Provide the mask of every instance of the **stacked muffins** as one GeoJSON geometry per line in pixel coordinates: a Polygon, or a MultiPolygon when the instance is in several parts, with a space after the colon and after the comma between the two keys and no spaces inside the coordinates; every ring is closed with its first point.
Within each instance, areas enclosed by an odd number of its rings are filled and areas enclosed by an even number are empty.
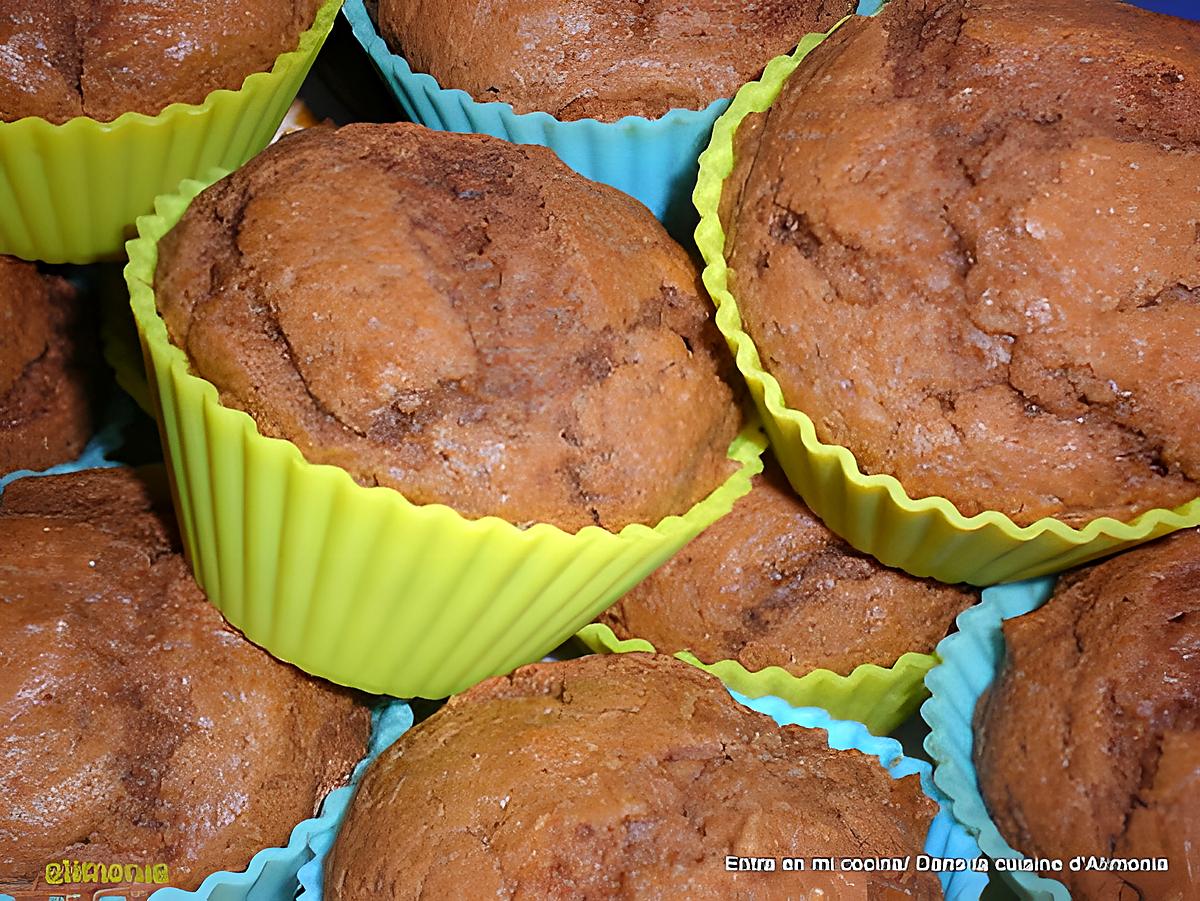
{"type": "MultiPolygon", "coordinates": [[[[0,894],[102,884],[141,897],[166,884],[197,898],[539,897],[980,898],[989,880],[1024,897],[1192,897],[1199,765],[1195,612],[1200,599],[1200,364],[1186,337],[1199,335],[1200,27],[1109,0],[893,0],[880,11],[844,3],[348,2],[348,30],[414,123],[318,125],[319,113],[263,151],[332,24],[338,1],[211,5],[81,1],[13,6],[0,32],[0,196],[0,374],[0,705],[11,728],[0,778],[0,894]],[[165,467],[148,466],[97,351],[95,290],[104,273],[52,265],[114,255],[133,232],[125,270],[132,320],[118,299],[103,333],[137,328],[165,467]],[[898,730],[917,754],[908,722],[929,692],[927,764],[884,735],[898,730]]],[[[134,362],[112,341],[104,352],[128,381],[134,362]]]]}

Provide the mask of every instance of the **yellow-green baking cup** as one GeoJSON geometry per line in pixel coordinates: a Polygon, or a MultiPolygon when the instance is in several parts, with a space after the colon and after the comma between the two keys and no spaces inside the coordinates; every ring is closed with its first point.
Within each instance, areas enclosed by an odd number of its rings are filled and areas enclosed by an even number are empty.
{"type": "Polygon", "coordinates": [[[295,50],[279,55],[270,71],[250,74],[237,91],[221,89],[210,93],[201,104],[172,104],[153,117],[130,111],[107,123],[81,116],[58,125],[34,116],[0,124],[0,253],[54,263],[85,263],[119,255],[138,215],[152,211],[155,196],[176,190],[182,179],[201,177],[214,167],[236,169],[266,146],[285,114],[331,28],[343,0],[326,0],[295,50]]]}
{"type": "Polygon", "coordinates": [[[634,523],[615,533],[589,526],[574,535],[543,522],[524,530],[493,516],[470,521],[443,504],[415,505],[390,488],[360,486],[341,468],[307,463],[292,442],[261,436],[249,415],[221,405],[214,385],[191,374],[185,354],[170,342],[152,292],[158,242],[207,183],[187,181],[178,194],[157,198],[155,215],[138,218],[139,239],[129,241],[126,276],[146,362],[152,400],[157,408],[185,544],[199,583],[230,622],[271,653],[317,675],[369,691],[404,697],[443,697],[545,655],[649,574],[746,494],[761,466],[765,439],[757,424],[747,427],[730,446],[729,457],[741,464],[726,482],[681,516],[670,516],[652,527],[634,523]]]}
{"type": "Polygon", "coordinates": [[[130,310],[129,291],[117,263],[100,265],[95,276],[97,282],[101,314],[100,336],[104,358],[113,371],[116,382],[134,400],[138,407],[150,416],[154,415],[136,326],[130,310]]]}
{"type": "MultiPolygon", "coordinates": [[[[875,735],[887,735],[916,712],[929,693],[924,685],[924,677],[939,661],[933,654],[905,653],[890,668],[864,663],[845,676],[826,669],[816,669],[799,677],[780,667],[774,666],[750,672],[740,662],[730,659],[704,663],[688,651],[678,651],[674,656],[719,678],[727,687],[751,698],[770,696],[782,698],[794,707],[821,707],[835,718],[862,722],[875,735]]],[[[657,652],[649,641],[638,638],[622,640],[606,624],[592,623],[577,632],[577,637],[595,653],[657,652]]]]}
{"type": "Polygon", "coordinates": [[[1200,525],[1200,497],[1173,510],[1153,509],[1126,523],[1104,516],[1078,530],[1048,517],[1023,528],[999,511],[986,511],[967,518],[944,497],[911,498],[896,478],[886,474],[864,475],[850,449],[820,442],[810,417],[788,406],[778,382],[763,367],[754,342],[743,329],[737,303],[730,290],[724,250],[725,232],[718,213],[723,183],[734,167],[734,136],[744,117],[768,109],[793,71],[825,36],[807,37],[792,54],[771,60],[761,80],[745,84],[714,127],[712,142],[700,157],[700,174],[692,198],[702,218],[695,236],[706,265],[702,277],[718,308],[716,322],[732,350],[767,430],[771,446],[794,488],[831,530],[882,562],[918,576],[981,586],[1051,574],[1186,527],[1200,525]]]}

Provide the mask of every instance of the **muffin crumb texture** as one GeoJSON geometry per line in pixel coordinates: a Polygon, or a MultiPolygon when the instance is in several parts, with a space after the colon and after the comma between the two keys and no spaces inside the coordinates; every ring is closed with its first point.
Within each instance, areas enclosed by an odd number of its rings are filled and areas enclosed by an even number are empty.
{"type": "Polygon", "coordinates": [[[80,115],[107,122],[130,110],[154,116],[172,102],[200,103],[213,89],[237,90],[249,74],[270,69],[278,55],[297,48],[300,34],[311,25],[321,0],[32,0],[0,0],[0,122],[33,116],[59,124],[80,115]]]}
{"type": "Polygon", "coordinates": [[[1010,844],[1025,854],[1066,859],[1076,855],[1169,859],[1168,872],[1062,874],[1062,878],[1077,898],[1194,898],[1200,893],[1200,750],[1200,532],[1192,529],[1062,578],[1052,598],[1040,610],[1004,623],[1006,651],[1002,671],[977,711],[975,755],[982,791],[991,815],[1010,844]]]}
{"type": "Polygon", "coordinates": [[[1116,3],[1061,0],[894,0],[878,18],[852,21],[814,51],[790,79],[770,111],[745,120],[736,138],[737,167],[723,198],[733,292],[767,369],[779,382],[789,405],[812,416],[820,440],[850,448],[864,472],[893,474],[912,497],[946,496],[966,515],[999,509],[1024,526],[1046,516],[1077,526],[1104,515],[1127,521],[1150,508],[1174,508],[1200,496],[1200,354],[1200,25],[1116,3]]]}
{"type": "Polygon", "coordinates": [[[673,896],[693,898],[795,897],[798,889],[815,887],[814,876],[831,876],[830,897],[942,897],[937,879],[928,873],[867,874],[839,882],[841,874],[726,873],[724,855],[913,855],[919,853],[937,807],[921,790],[916,776],[894,780],[877,761],[858,752],[829,750],[824,731],[784,727],[735,703],[717,680],[670,657],[624,653],[530,666],[472,688],[403,737],[370,766],[326,864],[325,892],[330,901],[371,897],[658,897],[668,885],[673,896]]]}
{"type": "Polygon", "coordinates": [[[473,135],[453,135],[403,124],[311,130],[284,139],[239,171],[201,194],[161,245],[155,295],[173,342],[186,351],[196,373],[217,385],[223,403],[249,412],[263,434],[293,440],[309,461],[341,466],[362,484],[394,487],[416,503],[444,503],[469,517],[496,515],[518,525],[546,521],[572,531],[594,524],[610,529],[684,513],[734,471],[726,453],[739,428],[740,412],[725,376],[729,363],[691,260],[638,202],[570,172],[550,151],[473,135]]]}
{"type": "Polygon", "coordinates": [[[242,871],[260,849],[286,845],[293,825],[312,815],[326,792],[343,783],[366,748],[370,713],[346,691],[320,682],[274,659],[229,629],[195,584],[161,504],[167,501],[160,469],[154,482],[134,470],[93,470],[61,476],[17,479],[0,498],[0,718],[5,723],[6,751],[0,759],[0,882],[33,881],[48,862],[66,858],[109,863],[168,864],[171,886],[190,890],[217,870],[242,871]]]}
{"type": "Polygon", "coordinates": [[[479,102],[499,101],[511,104],[517,113],[544,111],[563,121],[589,118],[610,122],[625,116],[660,117],[672,109],[701,109],[720,98],[731,97],[743,83],[757,76],[771,58],[791,51],[806,33],[829,30],[840,18],[854,12],[857,0],[761,0],[752,4],[730,0],[693,0],[687,3],[647,0],[379,0],[378,28],[393,51],[404,55],[414,71],[431,74],[442,88],[464,90],[479,102]]]}

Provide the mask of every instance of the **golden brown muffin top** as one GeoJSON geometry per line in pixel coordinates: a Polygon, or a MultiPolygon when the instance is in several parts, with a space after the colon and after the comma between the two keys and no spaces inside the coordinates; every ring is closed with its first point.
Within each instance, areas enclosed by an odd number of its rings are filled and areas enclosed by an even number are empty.
{"type": "Polygon", "coordinates": [[[544,520],[573,531],[592,523],[612,529],[683,512],[720,484],[732,468],[726,454],[741,417],[722,372],[728,363],[692,262],[640,203],[572,172],[547,149],[399,124],[310,130],[285,138],[238,172],[203,192],[161,244],[155,292],[173,343],[185,350],[197,374],[216,384],[224,404],[247,411],[264,434],[292,439],[309,461],[343,466],[362,484],[394,487],[416,503],[445,503],[471,518],[492,514],[518,524],[544,520]]]}
{"type": "Polygon", "coordinates": [[[1179,901],[1200,896],[1200,531],[1192,529],[1062,577],[1051,599],[1039,610],[1004,623],[1005,659],[999,676],[976,712],[976,753],[981,788],[992,816],[1010,845],[1030,855],[1068,859],[1076,855],[1129,858],[1168,858],[1169,871],[1153,873],[1066,873],[1060,878],[1081,898],[1149,898],[1179,901]]]}
{"type": "Polygon", "coordinates": [[[369,766],[326,863],[324,887],[330,901],[380,895],[390,898],[441,897],[732,898],[796,898],[797,890],[816,887],[814,875],[825,877],[829,897],[867,897],[941,898],[938,880],[928,873],[876,874],[850,882],[840,874],[726,873],[724,855],[802,856],[911,855],[919,854],[937,807],[922,791],[916,775],[895,781],[877,761],[856,751],[831,751],[823,731],[777,726],[772,720],[737,704],[717,679],[669,657],[624,653],[530,666],[479,684],[403,736],[369,766]]]}
{"type": "Polygon", "coordinates": [[[415,71],[433,74],[441,87],[465,90],[480,102],[500,101],[512,104],[516,112],[544,111],[562,120],[593,118],[608,122],[627,115],[659,117],[673,108],[699,109],[720,98],[731,97],[742,84],[757,76],[772,57],[790,52],[806,33],[826,30],[855,9],[856,0],[765,0],[752,4],[730,0],[696,0],[686,3],[649,0],[379,0],[379,30],[393,50],[404,55],[415,71]]]}
{"type": "Polygon", "coordinates": [[[643,638],[664,654],[687,649],[705,663],[734,658],[751,672],[777,665],[798,676],[822,667],[845,675],[864,662],[890,667],[905,652],[930,653],[951,628],[958,613],[979,599],[975,591],[915,577],[884,566],[841,540],[807,509],[778,468],[772,464],[727,516],[717,521],[600,617],[620,639],[643,638]]]}
{"type": "Polygon", "coordinates": [[[321,0],[18,0],[0,0],[0,122],[36,115],[59,124],[79,115],[107,122],[130,110],[154,116],[172,102],[201,103],[213,89],[237,90],[249,74],[270,69],[278,55],[297,48],[300,33],[311,25],[321,0]]]}
{"type": "Polygon", "coordinates": [[[269,656],[230,629],[192,580],[168,518],[158,511],[163,495],[140,471],[110,469],[16,480],[0,496],[0,719],[5,725],[6,752],[0,756],[0,882],[33,880],[48,861],[67,859],[169,865],[172,885],[193,890],[210,871],[244,869],[252,855],[267,847],[285,845],[293,825],[312,814],[327,792],[344,781],[366,748],[369,712],[346,691],[320,682],[269,656]]]}
{"type": "Polygon", "coordinates": [[[789,405],[812,416],[820,439],[850,448],[865,472],[894,474],[912,497],[947,496],[966,515],[996,508],[1024,525],[1048,515],[1077,526],[1104,514],[1126,520],[1152,507],[1175,507],[1200,495],[1200,356],[1194,351],[1200,317],[1200,25],[1154,14],[1111,0],[896,0],[876,19],[852,21],[804,61],[769,112],[743,123],[737,141],[738,168],[723,197],[734,295],[767,369],[779,380],[789,405]]]}
{"type": "Polygon", "coordinates": [[[93,432],[99,357],[91,305],[64,278],[42,274],[34,264],[0,254],[0,475],[22,469],[40,470],[78,457],[93,432]]]}

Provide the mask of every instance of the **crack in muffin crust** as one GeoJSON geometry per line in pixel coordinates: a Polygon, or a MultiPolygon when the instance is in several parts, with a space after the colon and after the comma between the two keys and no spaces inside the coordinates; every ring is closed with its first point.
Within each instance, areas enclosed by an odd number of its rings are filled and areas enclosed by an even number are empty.
{"type": "Polygon", "coordinates": [[[792,407],[809,413],[823,442],[848,446],[865,472],[895,475],[912,497],[947,496],[965,516],[997,508],[1024,526],[1048,515],[1075,526],[1105,515],[1127,520],[1152,507],[1174,508],[1200,495],[1200,360],[1188,335],[1200,335],[1200,191],[1200,27],[1114,3],[1083,5],[1062,0],[898,0],[874,20],[853,20],[808,56],[767,112],[748,117],[738,129],[736,166],[722,200],[731,282],[747,330],[792,407]]]}
{"type": "Polygon", "coordinates": [[[341,466],[362,484],[394,487],[416,503],[446,503],[470,518],[494,514],[518,525],[547,521],[571,531],[590,524],[612,529],[684,512],[721,483],[733,469],[726,453],[739,429],[740,412],[728,380],[730,363],[702,296],[695,265],[643,207],[620,193],[576,176],[547,151],[469,135],[453,135],[397,124],[308,131],[282,141],[238,172],[199,195],[176,227],[162,241],[156,284],[157,300],[173,341],[186,352],[196,372],[216,385],[224,403],[250,413],[263,434],[291,439],[310,461],[341,466]]]}

